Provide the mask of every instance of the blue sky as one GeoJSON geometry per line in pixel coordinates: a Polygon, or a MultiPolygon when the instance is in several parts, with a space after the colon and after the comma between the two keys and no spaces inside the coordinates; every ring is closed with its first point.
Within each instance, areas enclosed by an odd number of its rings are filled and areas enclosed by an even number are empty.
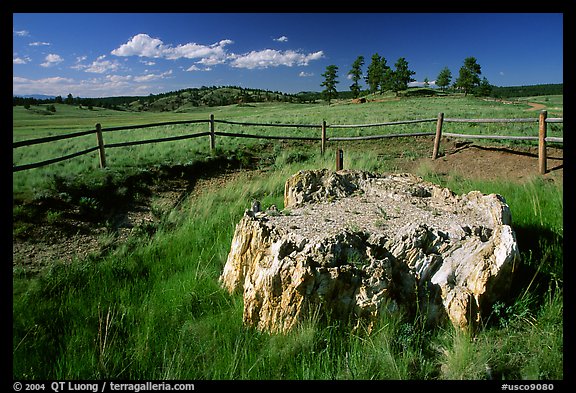
{"type": "Polygon", "coordinates": [[[373,53],[379,53],[391,67],[401,56],[407,60],[417,82],[434,81],[443,67],[450,68],[454,80],[466,57],[475,56],[482,69],[482,76],[495,86],[511,86],[563,82],[563,13],[330,13],[326,14],[312,13],[117,13],[13,13],[13,93],[17,95],[38,94],[87,97],[153,94],[193,87],[220,85],[234,85],[293,93],[301,91],[321,91],[322,75],[329,64],[338,65],[338,90],[348,90],[351,83],[346,76],[353,62],[360,55],[365,56],[364,75],[373,53]]]}

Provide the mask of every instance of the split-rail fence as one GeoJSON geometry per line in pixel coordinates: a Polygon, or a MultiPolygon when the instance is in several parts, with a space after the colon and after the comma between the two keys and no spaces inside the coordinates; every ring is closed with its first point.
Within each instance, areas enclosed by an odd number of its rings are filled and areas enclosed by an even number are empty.
{"type": "Polygon", "coordinates": [[[547,118],[547,111],[540,111],[539,118],[491,119],[470,119],[448,118],[444,117],[444,113],[439,113],[437,118],[385,122],[368,124],[327,124],[325,120],[320,124],[285,124],[240,122],[215,119],[212,113],[208,119],[175,121],[136,125],[103,128],[100,123],[95,125],[95,129],[22,141],[13,142],[12,149],[92,134],[96,134],[97,146],[59,157],[34,163],[19,165],[13,165],[13,172],[21,171],[44,166],[59,162],[93,152],[98,151],[99,163],[101,168],[106,168],[106,149],[136,145],[181,140],[208,136],[210,152],[214,152],[216,148],[216,136],[227,137],[292,140],[320,141],[321,153],[324,154],[328,141],[345,141],[368,140],[403,137],[434,136],[434,144],[431,158],[435,159],[439,156],[440,146],[442,136],[449,137],[472,139],[529,140],[538,140],[538,169],[541,174],[545,174],[547,170],[546,142],[563,143],[563,138],[547,136],[547,123],[563,123],[563,118],[547,118]],[[170,125],[189,124],[208,123],[208,131],[176,136],[125,142],[111,143],[105,143],[103,133],[170,125]],[[538,123],[538,135],[530,136],[484,135],[443,132],[443,123],[538,123]],[[350,128],[360,128],[390,126],[404,124],[423,123],[426,122],[436,122],[436,132],[395,133],[391,134],[341,137],[327,135],[327,129],[350,128]],[[216,131],[215,123],[220,123],[238,126],[253,126],[303,128],[313,128],[320,129],[320,137],[310,137],[294,135],[288,136],[278,136],[238,133],[216,131]]]}

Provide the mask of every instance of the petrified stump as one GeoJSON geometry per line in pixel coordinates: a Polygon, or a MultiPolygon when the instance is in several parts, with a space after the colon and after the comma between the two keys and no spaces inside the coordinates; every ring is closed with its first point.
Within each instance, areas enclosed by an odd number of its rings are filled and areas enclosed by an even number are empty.
{"type": "Polygon", "coordinates": [[[370,329],[383,310],[403,308],[410,312],[424,312],[429,323],[435,323],[446,317],[456,326],[464,328],[479,321],[489,308],[508,288],[515,263],[520,260],[508,204],[497,194],[484,195],[476,190],[461,196],[410,174],[381,175],[358,171],[321,171],[300,171],[287,180],[285,191],[285,210],[281,212],[254,212],[247,210],[236,228],[227,262],[220,278],[221,284],[231,292],[242,291],[244,300],[244,323],[273,333],[286,331],[314,312],[352,321],[356,327],[362,321],[370,329]]]}

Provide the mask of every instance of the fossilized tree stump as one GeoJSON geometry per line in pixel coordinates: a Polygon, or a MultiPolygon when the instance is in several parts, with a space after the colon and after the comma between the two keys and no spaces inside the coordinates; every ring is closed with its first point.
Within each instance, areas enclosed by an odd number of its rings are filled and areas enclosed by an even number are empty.
{"type": "Polygon", "coordinates": [[[510,210],[502,197],[496,194],[484,195],[477,191],[458,196],[448,190],[409,174],[381,175],[358,171],[300,171],[287,180],[285,190],[285,210],[281,212],[254,212],[247,210],[237,225],[226,264],[220,278],[221,284],[231,292],[242,291],[244,301],[244,323],[271,332],[285,332],[314,312],[351,321],[357,326],[364,322],[369,330],[383,311],[403,308],[409,312],[422,312],[430,324],[448,317],[455,326],[464,328],[480,321],[491,305],[507,291],[515,263],[519,262],[519,253],[511,222],[510,210]]]}

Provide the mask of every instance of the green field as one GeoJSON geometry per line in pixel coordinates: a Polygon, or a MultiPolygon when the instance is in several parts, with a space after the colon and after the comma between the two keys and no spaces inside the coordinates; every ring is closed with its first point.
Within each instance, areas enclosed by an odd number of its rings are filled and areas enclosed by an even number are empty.
{"type": "MultiPolygon", "coordinates": [[[[284,181],[297,170],[332,167],[334,143],[326,156],[319,155],[319,143],[271,143],[264,148],[260,140],[217,137],[217,154],[224,156],[241,152],[266,154],[265,176],[247,172],[220,187],[215,187],[181,204],[179,210],[165,214],[154,234],[139,233],[104,256],[78,259],[69,264],[55,263],[34,276],[18,265],[13,269],[13,379],[327,379],[504,379],[563,380],[563,185],[537,177],[518,183],[498,180],[484,181],[437,175],[422,168],[416,174],[461,193],[477,190],[502,194],[509,203],[523,261],[514,297],[498,304],[481,330],[475,333],[456,331],[449,325],[427,330],[420,319],[386,314],[371,334],[351,334],[337,320],[327,324],[312,318],[288,334],[267,334],[242,325],[242,295],[230,295],[217,283],[226,259],[235,226],[252,199],[283,207],[284,181]]],[[[97,121],[105,127],[185,119],[207,119],[211,112],[218,119],[255,122],[352,124],[436,117],[440,111],[447,117],[476,118],[511,118],[538,117],[527,105],[514,105],[468,97],[407,98],[357,104],[342,101],[330,106],[317,104],[258,104],[196,109],[188,113],[146,113],[80,109],[57,104],[55,115],[46,115],[15,106],[13,141],[92,128],[97,121]]],[[[13,191],[18,200],[33,200],[58,193],[53,179],[84,182],[96,188],[106,172],[121,177],[157,165],[177,165],[205,159],[210,153],[207,138],[107,150],[109,170],[99,170],[96,153],[46,167],[14,173],[13,191]]],[[[95,136],[86,137],[14,150],[14,164],[34,162],[95,145],[95,136]]],[[[347,154],[348,168],[387,172],[395,168],[383,152],[386,145],[363,142],[347,154]]],[[[537,125],[446,124],[447,132],[537,135],[537,125]]],[[[153,129],[104,133],[105,143],[190,132],[187,126],[170,126],[153,129]]],[[[434,131],[434,122],[378,128],[332,130],[339,135],[434,131]]],[[[254,127],[240,127],[246,133],[288,134],[317,135],[319,130],[254,127]]],[[[561,100],[550,97],[549,117],[562,117],[561,100]]],[[[237,132],[239,128],[217,123],[217,130],[237,132]]],[[[398,146],[408,152],[412,145],[408,137],[398,146]]],[[[562,137],[562,124],[548,134],[562,137]]],[[[414,149],[406,157],[425,154],[414,149]]],[[[207,131],[208,124],[200,124],[198,132],[207,131]]],[[[20,205],[13,208],[21,214],[20,205]]]]}
{"type": "MultiPolygon", "coordinates": [[[[79,131],[94,129],[96,123],[100,123],[103,128],[183,120],[208,120],[211,113],[218,119],[243,122],[301,124],[317,124],[318,128],[311,129],[305,128],[248,127],[223,124],[216,124],[216,131],[272,135],[291,135],[320,137],[320,126],[324,120],[330,125],[378,123],[392,121],[436,118],[439,112],[443,112],[446,118],[537,118],[539,113],[531,110],[528,104],[508,104],[471,97],[449,96],[397,99],[392,96],[368,96],[376,101],[353,105],[349,100],[339,101],[332,105],[315,104],[258,103],[220,107],[199,107],[185,113],[163,112],[135,112],[80,108],[56,103],[56,112],[49,115],[42,105],[27,110],[20,106],[13,108],[13,142],[79,131]]],[[[208,136],[177,142],[169,142],[108,149],[106,162],[111,169],[145,167],[160,163],[184,163],[204,158],[210,154],[208,136]]],[[[99,164],[97,153],[93,153],[45,167],[14,173],[13,191],[15,195],[32,195],[42,193],[53,176],[63,172],[72,176],[97,169],[99,164]]],[[[96,146],[96,136],[92,134],[81,137],[14,149],[13,154],[13,165],[21,165],[54,158],[96,146]]],[[[208,123],[188,125],[175,125],[104,133],[104,143],[113,143],[189,134],[208,131],[208,123]]],[[[444,132],[537,136],[537,125],[492,123],[484,124],[444,123],[444,132]]],[[[339,129],[328,129],[328,136],[353,136],[416,132],[435,132],[435,122],[380,127],[339,129]]],[[[262,140],[217,137],[216,147],[221,154],[262,143],[262,140]]],[[[549,117],[562,117],[562,96],[549,96],[549,117]]],[[[549,124],[549,136],[563,136],[563,124],[549,124]]]]}

